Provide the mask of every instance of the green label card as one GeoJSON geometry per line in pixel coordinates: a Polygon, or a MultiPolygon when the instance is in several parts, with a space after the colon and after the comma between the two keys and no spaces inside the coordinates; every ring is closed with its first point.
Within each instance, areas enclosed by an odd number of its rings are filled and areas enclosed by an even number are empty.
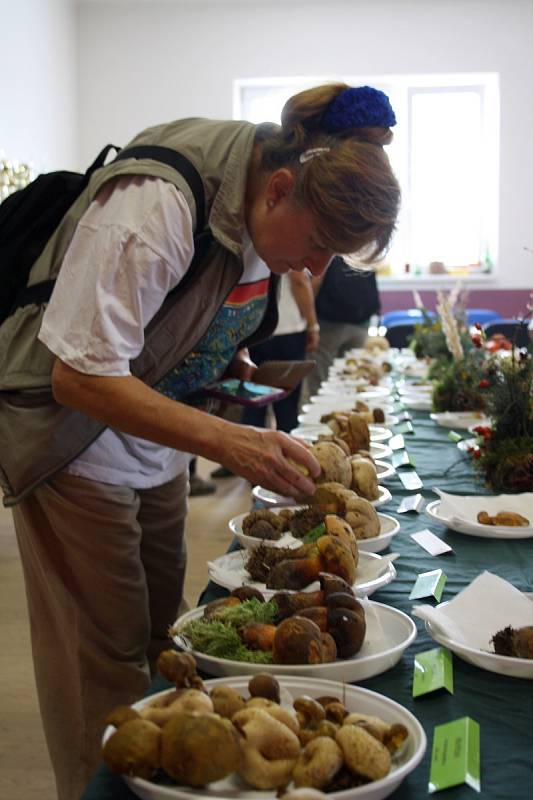
{"type": "Polygon", "coordinates": [[[399,450],[392,453],[392,463],[395,468],[399,468],[405,466],[409,466],[414,468],[416,465],[414,458],[405,450],[399,450]]]}
{"type": "Polygon", "coordinates": [[[412,423],[409,421],[404,421],[395,427],[395,432],[402,434],[414,434],[414,429],[412,423]]]}
{"type": "Polygon", "coordinates": [[[460,441],[464,438],[462,435],[455,431],[451,430],[448,434],[448,438],[453,442],[456,443],[460,441]]]}
{"type": "Polygon", "coordinates": [[[442,569],[436,569],[418,575],[408,599],[418,599],[433,596],[439,602],[440,602],[446,581],[446,576],[442,569]]]}
{"type": "Polygon", "coordinates": [[[471,718],[465,717],[435,727],[434,734],[428,790],[431,793],[465,783],[475,790],[480,792],[480,731],[479,724],[471,718]]]}
{"type": "Polygon", "coordinates": [[[444,688],[453,695],[453,665],[451,652],[445,648],[439,647],[416,654],[414,661],[413,686],[412,695],[415,697],[444,688]]]}

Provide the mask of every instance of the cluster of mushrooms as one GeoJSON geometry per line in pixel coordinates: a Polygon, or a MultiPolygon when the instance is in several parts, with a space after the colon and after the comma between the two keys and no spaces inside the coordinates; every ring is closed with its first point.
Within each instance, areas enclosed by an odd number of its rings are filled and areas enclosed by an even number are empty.
{"type": "Polygon", "coordinates": [[[306,695],[291,699],[292,706],[280,704],[280,684],[272,675],[260,673],[249,680],[247,698],[232,687],[219,684],[208,691],[197,674],[194,659],[190,655],[168,650],[159,655],[158,670],[177,688],[155,698],[138,712],[129,706],[118,707],[109,716],[107,722],[116,728],[103,747],[103,759],[113,771],[155,780],[160,770],[179,785],[199,788],[233,775],[238,776],[247,787],[263,790],[277,790],[280,796],[292,784],[297,790],[286,796],[286,800],[322,796],[311,791],[307,796],[302,790],[303,786],[318,792],[339,791],[383,778],[389,773],[393,757],[406,740],[409,731],[402,725],[389,723],[379,718],[360,713],[350,713],[338,697],[331,696],[314,698],[306,695]]]}
{"type": "Polygon", "coordinates": [[[320,475],[316,481],[318,485],[329,483],[339,483],[345,488],[353,491],[360,497],[369,501],[379,499],[378,477],[375,465],[368,451],[370,444],[367,423],[355,414],[352,413],[346,417],[348,426],[346,432],[327,438],[321,436],[311,449],[321,467],[320,475]]]}
{"type": "MultiPolygon", "coordinates": [[[[334,662],[337,658],[344,659],[356,655],[362,647],[366,631],[366,625],[364,607],[354,594],[350,586],[339,576],[321,572],[318,577],[321,588],[313,592],[278,592],[270,600],[278,607],[274,623],[251,622],[237,630],[247,648],[272,652],[273,664],[317,664],[334,662]]],[[[207,621],[216,621],[218,612],[223,608],[245,602],[253,597],[261,602],[266,600],[256,588],[243,586],[236,589],[227,597],[212,602],[204,608],[203,619],[207,621]]]]}

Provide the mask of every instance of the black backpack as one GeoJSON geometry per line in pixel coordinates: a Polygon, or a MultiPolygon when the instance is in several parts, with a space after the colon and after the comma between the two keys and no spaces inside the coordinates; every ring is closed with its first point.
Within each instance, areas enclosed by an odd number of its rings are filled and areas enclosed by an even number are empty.
{"type": "MultiPolygon", "coordinates": [[[[194,196],[197,212],[196,232],[202,233],[205,222],[205,197],[201,178],[196,169],[186,157],[171,148],[155,146],[138,146],[121,150],[113,145],[106,145],[85,173],[59,171],[40,175],[26,187],[7,197],[0,206],[0,280],[2,287],[0,295],[0,324],[19,307],[32,303],[42,303],[50,299],[55,280],[48,280],[26,287],[27,281],[32,267],[67,212],[87,185],[93,172],[104,165],[107,156],[113,148],[118,154],[115,160],[130,158],[150,158],[167,164],[177,170],[186,180],[194,196]]],[[[199,239],[195,235],[195,261],[198,254],[197,243],[199,239]]],[[[202,250],[206,249],[202,240],[202,250]]]]}
{"type": "Polygon", "coordinates": [[[361,270],[350,267],[340,256],[335,256],[329,266],[316,296],[316,309],[318,318],[333,322],[357,324],[367,322],[371,316],[380,312],[380,301],[375,273],[373,271],[361,270]]]}

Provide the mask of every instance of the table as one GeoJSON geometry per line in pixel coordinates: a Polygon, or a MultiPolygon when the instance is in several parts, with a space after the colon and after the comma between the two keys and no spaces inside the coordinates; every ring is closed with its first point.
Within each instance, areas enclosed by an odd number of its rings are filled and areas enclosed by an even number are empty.
{"type": "MultiPolygon", "coordinates": [[[[465,800],[476,797],[498,800],[531,800],[533,796],[533,682],[494,674],[472,666],[454,656],[454,694],[443,691],[412,699],[413,660],[415,653],[438,646],[425,632],[423,623],[415,618],[419,635],[394,669],[358,684],[381,693],[402,704],[416,715],[426,731],[428,747],[424,760],[391,797],[395,800],[417,800],[428,796],[427,788],[434,725],[469,715],[479,723],[481,744],[481,790],[479,794],[465,785],[446,790],[441,796],[447,800],[465,800]]],[[[448,577],[441,601],[450,599],[484,569],[494,572],[523,591],[533,591],[533,539],[508,541],[470,537],[454,532],[434,523],[424,514],[395,514],[401,498],[409,494],[396,476],[387,483],[394,498],[379,510],[401,520],[401,529],[393,541],[393,548],[402,555],[395,563],[397,577],[392,583],[372,595],[372,599],[391,605],[409,613],[413,605],[424,601],[411,601],[408,597],[417,574],[441,567],[448,577]],[[408,535],[426,526],[439,535],[453,548],[454,553],[431,558],[408,535]]],[[[404,436],[406,448],[416,461],[416,468],[425,485],[421,491],[427,501],[436,499],[431,487],[464,494],[486,493],[470,462],[449,438],[447,429],[436,426],[427,413],[412,411],[414,434],[404,436]]],[[[87,788],[81,800],[136,800],[119,775],[112,775],[103,764],[87,788]]],[[[199,601],[205,603],[228,593],[210,582],[199,601]]],[[[150,688],[151,694],[170,685],[158,677],[150,688]]]]}

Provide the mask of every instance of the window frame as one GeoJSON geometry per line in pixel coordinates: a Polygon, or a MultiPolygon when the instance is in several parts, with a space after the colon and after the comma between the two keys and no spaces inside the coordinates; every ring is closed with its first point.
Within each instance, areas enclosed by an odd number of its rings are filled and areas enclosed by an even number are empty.
{"type": "Polygon", "coordinates": [[[302,76],[236,79],[233,83],[233,119],[245,119],[247,102],[246,93],[270,88],[286,90],[287,97],[304,88],[326,82],[341,81],[351,85],[372,85],[388,94],[400,124],[394,130],[394,141],[388,150],[402,190],[402,202],[396,235],[391,246],[389,263],[394,261],[394,267],[389,271],[384,265],[378,266],[378,273],[392,281],[411,279],[444,281],[463,277],[471,280],[492,278],[497,273],[498,251],[499,184],[499,74],[491,72],[467,73],[382,75],[302,76]],[[406,273],[404,265],[413,263],[412,254],[414,250],[411,213],[412,141],[412,99],[419,93],[436,92],[474,91],[480,98],[480,122],[483,157],[483,207],[480,214],[480,233],[479,244],[480,260],[490,259],[490,263],[483,263],[479,270],[466,271],[468,265],[459,265],[460,269],[453,273],[434,275],[427,271],[419,272],[414,269],[406,273]]]}

